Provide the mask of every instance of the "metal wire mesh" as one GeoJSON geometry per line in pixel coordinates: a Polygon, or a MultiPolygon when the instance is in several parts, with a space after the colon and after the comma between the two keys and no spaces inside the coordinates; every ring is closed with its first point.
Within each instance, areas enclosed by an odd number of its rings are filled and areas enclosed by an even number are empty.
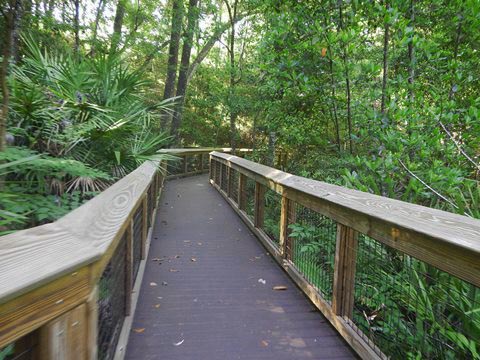
{"type": "Polygon", "coordinates": [[[142,217],[143,211],[143,207],[139,206],[134,215],[133,219],[134,223],[133,224],[133,278],[135,279],[138,272],[139,267],[141,259],[142,247],[142,240],[143,224],[142,217]]]}
{"type": "Polygon", "coordinates": [[[221,167],[221,163],[217,161],[215,161],[214,174],[214,182],[218,185],[220,186],[220,177],[221,167]]]}
{"type": "Polygon", "coordinates": [[[290,259],[298,271],[302,273],[306,280],[311,284],[316,287],[322,296],[327,302],[331,302],[332,298],[334,266],[337,228],[334,221],[312,210],[297,203],[292,202],[291,208],[288,214],[289,232],[286,247],[287,257],[290,259]]]}
{"type": "Polygon", "coordinates": [[[245,211],[248,217],[253,223],[255,208],[255,184],[256,184],[255,180],[246,177],[246,181],[244,189],[244,195],[246,200],[246,204],[245,211]]]}
{"type": "Polygon", "coordinates": [[[199,170],[199,160],[198,156],[200,155],[191,155],[186,157],[187,165],[187,172],[191,172],[199,170]]]}
{"type": "Polygon", "coordinates": [[[355,283],[355,296],[352,327],[368,341],[376,351],[394,359],[406,358],[417,359],[480,359],[480,292],[478,288],[449,274],[439,270],[425,263],[391,248],[367,236],[360,235],[358,241],[355,283]]]}
{"type": "Polygon", "coordinates": [[[227,166],[223,164],[221,164],[221,185],[220,183],[221,189],[225,192],[227,192],[228,184],[228,177],[227,166]]]}
{"type": "Polygon", "coordinates": [[[280,236],[280,227],[281,205],[282,197],[274,191],[270,189],[266,189],[264,199],[264,223],[262,228],[264,232],[268,235],[271,240],[278,244],[280,236]]]}
{"type": "Polygon", "coordinates": [[[98,315],[98,358],[101,360],[108,360],[113,359],[115,350],[124,320],[125,314],[125,288],[126,278],[125,274],[126,264],[126,236],[124,235],[117,247],[109,263],[105,269],[99,282],[98,315]]]}
{"type": "Polygon", "coordinates": [[[238,196],[239,176],[239,172],[232,168],[230,170],[230,180],[231,178],[230,185],[230,196],[233,201],[238,204],[238,196]]]}
{"type": "Polygon", "coordinates": [[[170,175],[179,175],[183,173],[183,158],[179,158],[179,159],[168,161],[167,168],[167,173],[170,175]]]}
{"type": "Polygon", "coordinates": [[[202,170],[204,169],[208,169],[210,165],[209,156],[208,154],[204,154],[203,157],[202,166],[202,170]]]}
{"type": "Polygon", "coordinates": [[[38,347],[37,340],[36,342],[37,337],[29,334],[0,349],[0,360],[33,360],[35,357],[38,347]]]}

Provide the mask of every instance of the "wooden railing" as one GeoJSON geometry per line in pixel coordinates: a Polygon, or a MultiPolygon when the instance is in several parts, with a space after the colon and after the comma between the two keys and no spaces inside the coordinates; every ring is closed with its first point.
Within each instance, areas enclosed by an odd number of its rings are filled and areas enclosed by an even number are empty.
{"type": "MultiPolygon", "coordinates": [[[[66,359],[106,359],[119,358],[123,356],[136,303],[155,218],[157,204],[166,175],[158,171],[158,163],[146,162],[137,169],[82,206],[55,222],[0,237],[0,354],[8,353],[15,358],[66,359]]],[[[168,149],[160,152],[183,158],[185,164],[175,176],[195,174],[208,170],[208,154],[212,149],[168,149]],[[194,156],[203,159],[192,164],[186,162],[194,156]]]]}
{"type": "Polygon", "coordinates": [[[228,201],[277,261],[351,346],[363,359],[420,357],[425,358],[475,358],[480,342],[480,221],[466,217],[378,196],[296,176],[228,154],[213,152],[210,156],[211,167],[210,181],[228,201]]]}

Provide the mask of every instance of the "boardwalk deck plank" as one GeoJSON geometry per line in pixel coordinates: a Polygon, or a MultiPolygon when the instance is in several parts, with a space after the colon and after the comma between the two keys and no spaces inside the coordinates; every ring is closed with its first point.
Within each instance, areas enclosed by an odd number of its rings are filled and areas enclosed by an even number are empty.
{"type": "Polygon", "coordinates": [[[126,359],[276,359],[339,359],[356,358],[351,349],[273,260],[225,201],[209,184],[206,175],[167,182],[162,196],[141,291],[127,350],[126,359]],[[274,285],[287,285],[289,290],[283,291],[271,290],[274,285]],[[259,283],[259,278],[266,280],[266,285],[259,283]],[[183,340],[180,346],[173,345],[183,340]],[[144,329],[141,333],[134,330],[144,329]],[[153,261],[157,258],[163,261],[153,261]]]}

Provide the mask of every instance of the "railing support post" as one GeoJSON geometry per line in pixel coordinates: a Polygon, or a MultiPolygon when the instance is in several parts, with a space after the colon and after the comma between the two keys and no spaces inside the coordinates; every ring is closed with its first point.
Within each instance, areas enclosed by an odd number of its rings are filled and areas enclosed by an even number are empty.
{"type": "Polygon", "coordinates": [[[263,227],[264,221],[265,196],[265,186],[258,182],[256,182],[255,187],[255,204],[254,223],[255,227],[259,228],[263,227]]]}
{"type": "Polygon", "coordinates": [[[148,228],[148,224],[147,220],[148,214],[148,204],[147,195],[145,194],[142,201],[142,232],[141,253],[141,258],[143,261],[146,257],[146,247],[148,228]]]}
{"type": "Polygon", "coordinates": [[[294,202],[286,197],[287,196],[282,196],[281,205],[280,229],[279,248],[281,256],[285,259],[291,259],[289,232],[288,226],[294,222],[294,220],[291,215],[294,214],[294,202]]]}
{"type": "Polygon", "coordinates": [[[125,312],[127,316],[131,314],[131,296],[133,288],[133,221],[131,221],[127,227],[126,234],[126,248],[125,271],[125,312]]]}
{"type": "MultiPolygon", "coordinates": [[[[96,324],[94,329],[89,329],[92,324],[89,318],[88,304],[83,303],[45,325],[40,330],[40,360],[92,359],[91,354],[90,333],[96,330],[96,324]]],[[[96,349],[96,341],[93,347],[96,349]]]]}
{"type": "Polygon", "coordinates": [[[332,309],[336,315],[341,316],[352,317],[354,301],[354,292],[357,248],[358,242],[358,233],[351,228],[341,224],[337,224],[337,234],[335,258],[333,286],[332,309]]]}
{"type": "Polygon", "coordinates": [[[233,187],[233,183],[232,168],[231,168],[227,166],[227,172],[226,170],[227,176],[227,180],[228,178],[227,185],[227,194],[230,199],[232,197],[233,187]]]}

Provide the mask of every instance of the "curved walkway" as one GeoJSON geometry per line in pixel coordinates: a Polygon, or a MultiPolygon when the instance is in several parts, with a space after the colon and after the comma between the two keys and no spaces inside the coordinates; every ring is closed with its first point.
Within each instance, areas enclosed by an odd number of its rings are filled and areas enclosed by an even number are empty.
{"type": "Polygon", "coordinates": [[[353,352],[337,333],[275,262],[268,255],[259,242],[216,190],[209,185],[207,176],[203,175],[177,180],[168,181],[164,188],[139,298],[126,354],[126,359],[193,359],[197,360],[258,359],[340,359],[355,358],[353,352]],[[287,291],[275,291],[271,288],[277,285],[287,286],[287,291]]]}

